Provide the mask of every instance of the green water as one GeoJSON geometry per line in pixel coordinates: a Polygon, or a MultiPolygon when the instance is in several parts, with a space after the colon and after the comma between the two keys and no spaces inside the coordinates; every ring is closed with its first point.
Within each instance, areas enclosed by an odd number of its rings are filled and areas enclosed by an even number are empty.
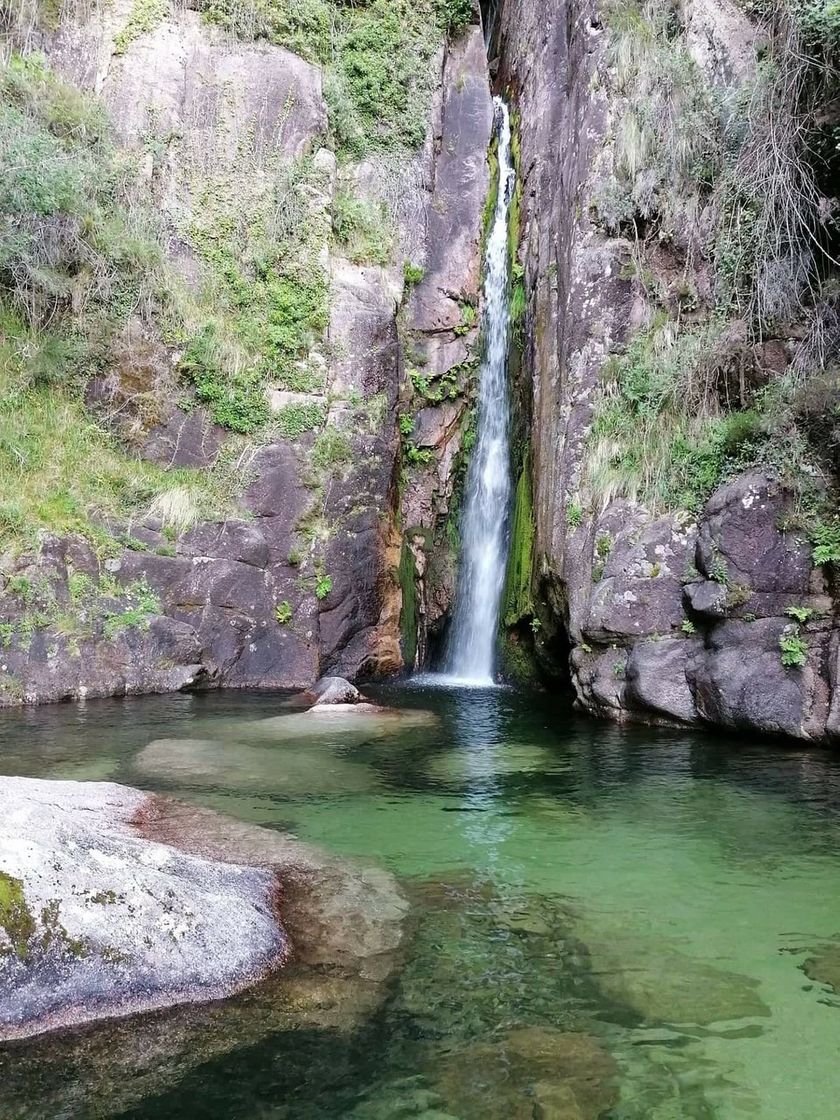
{"type": "MultiPolygon", "coordinates": [[[[176,1117],[186,1120],[443,1117],[470,1120],[609,1118],[613,1120],[834,1120],[840,1113],[840,996],[806,976],[801,965],[820,947],[840,940],[840,758],[818,751],[785,749],[755,739],[616,727],[577,716],[544,697],[509,692],[382,688],[376,693],[386,704],[435,712],[437,723],[327,733],[278,745],[263,720],[278,713],[277,697],[229,694],[169,697],[5,713],[0,718],[0,770],[9,774],[118,781],[171,793],[387,866],[400,878],[414,906],[408,959],[383,1011],[352,1035],[313,1031],[278,1034],[184,1072],[182,1080],[124,1114],[135,1120],[176,1117]],[[577,1033],[605,1059],[586,1082],[593,1094],[582,1111],[531,1093],[509,1099],[499,1040],[524,1028],[577,1033]],[[612,1090],[599,1096],[598,1080],[615,1061],[612,1090]]],[[[83,1094],[63,1116],[87,1116],[83,1094]]]]}

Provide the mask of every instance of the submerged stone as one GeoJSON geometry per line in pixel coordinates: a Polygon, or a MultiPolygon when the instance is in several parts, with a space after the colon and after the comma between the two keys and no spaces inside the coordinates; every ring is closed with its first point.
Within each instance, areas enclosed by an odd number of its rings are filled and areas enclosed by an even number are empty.
{"type": "Polygon", "coordinates": [[[363,698],[358,689],[348,681],[340,677],[323,677],[309,691],[314,698],[313,707],[340,704],[355,704],[361,702],[363,698]]]}
{"type": "Polygon", "coordinates": [[[802,968],[807,977],[816,982],[831,988],[835,993],[840,994],[840,943],[835,942],[823,946],[812,956],[803,963],[802,968]]]}
{"type": "Polygon", "coordinates": [[[274,749],[266,745],[254,746],[212,740],[166,739],[153,741],[135,756],[134,766],[140,775],[162,780],[175,788],[220,787],[236,791],[246,790],[287,794],[291,796],[365,791],[376,785],[376,779],[363,766],[341,758],[330,752],[316,750],[311,743],[301,747],[283,744],[274,749]]]}
{"type": "Polygon", "coordinates": [[[440,1088],[448,1109],[458,1115],[481,1116],[487,1120],[532,1120],[535,1116],[548,1120],[596,1120],[618,1101],[618,1068],[615,1061],[596,1039],[584,1033],[559,1031],[547,1026],[530,1026],[512,1031],[502,1039],[477,1043],[452,1051],[444,1060],[440,1088]]]}
{"type": "Polygon", "coordinates": [[[753,978],[694,959],[670,947],[633,939],[620,939],[606,943],[586,938],[586,943],[595,979],[603,994],[631,1009],[647,1021],[704,1025],[742,1019],[771,1016],[770,1010],[759,994],[759,982],[753,978]]]}

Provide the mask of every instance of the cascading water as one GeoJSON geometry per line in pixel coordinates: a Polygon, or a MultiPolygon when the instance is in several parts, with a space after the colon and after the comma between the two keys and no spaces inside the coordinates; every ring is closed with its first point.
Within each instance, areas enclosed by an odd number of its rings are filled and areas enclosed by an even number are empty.
{"type": "Polygon", "coordinates": [[[494,100],[498,138],[499,189],[494,219],[486,250],[483,316],[483,330],[486,349],[480,377],[476,443],[467,476],[461,538],[461,556],[454,616],[446,660],[446,674],[469,683],[485,685],[493,683],[497,632],[507,559],[509,510],[511,491],[510,452],[510,417],[507,372],[509,333],[509,279],[508,236],[509,210],[515,184],[515,172],[512,159],[510,118],[506,104],[498,97],[494,100]]]}

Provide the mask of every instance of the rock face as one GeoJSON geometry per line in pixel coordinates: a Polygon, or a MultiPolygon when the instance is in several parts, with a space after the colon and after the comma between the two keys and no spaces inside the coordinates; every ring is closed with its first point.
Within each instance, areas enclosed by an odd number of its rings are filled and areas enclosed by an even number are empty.
{"type": "Polygon", "coordinates": [[[5,778],[0,783],[0,955],[0,1039],[17,1038],[93,1019],[228,995],[248,985],[287,958],[290,944],[276,917],[276,879],[268,871],[187,856],[167,846],[138,839],[128,827],[149,802],[145,794],[118,786],[5,778]]]}
{"type": "MultiPolygon", "coordinates": [[[[486,192],[490,102],[483,38],[477,22],[437,51],[427,144],[400,169],[373,154],[364,164],[340,168],[324,143],[329,123],[319,68],[276,46],[238,41],[189,9],[176,8],[126,37],[136,6],[120,0],[105,13],[65,12],[54,29],[39,31],[39,45],[57,74],[101,98],[168,228],[170,263],[191,292],[202,284],[202,264],[184,232],[206,209],[205,189],[223,193],[247,146],[256,189],[279,167],[309,156],[315,185],[307,183],[307,205],[319,238],[313,262],[329,289],[329,326],[306,360],[324,385],[302,394],[269,385],[270,408],[316,408],[337,440],[313,467],[316,433],[271,439],[242,451],[202,406],[185,406],[175,348],[132,320],[120,342],[119,359],[89,384],[86,403],[138,454],[166,467],[210,468],[221,455],[236,458],[238,489],[226,521],[191,520],[174,528],[165,511],[153,510],[129,524],[95,526],[112,539],[106,558],[78,537],[45,537],[36,551],[0,560],[0,705],[221,686],[305,689],[327,671],[353,677],[394,673],[405,664],[400,619],[405,607],[398,572],[404,548],[399,522],[401,451],[398,414],[411,409],[409,371],[423,357],[427,374],[459,398],[449,402],[435,470],[417,469],[401,491],[410,522],[442,530],[462,462],[458,454],[470,394],[480,274],[480,221],[486,192]],[[349,191],[392,216],[394,241],[387,266],[350,260],[332,234],[332,213],[339,193],[349,191]],[[410,298],[403,263],[427,273],[410,298]],[[399,314],[418,354],[409,358],[397,328],[399,314]]],[[[436,617],[448,608],[451,577],[431,608],[436,617]]],[[[441,395],[426,410],[438,413],[441,395]]]]}
{"type": "MultiPolygon", "coordinates": [[[[535,646],[548,673],[563,673],[569,645],[572,683],[581,706],[610,718],[727,726],[822,741],[837,740],[839,709],[835,606],[828,572],[813,565],[810,545],[796,529],[796,500],[771,470],[750,470],[719,487],[699,512],[653,516],[642,504],[605,494],[592,498],[591,507],[577,504],[586,489],[587,444],[603,370],[645,323],[647,294],[627,266],[628,239],[606,233],[593,214],[603,153],[617,149],[615,64],[600,13],[583,0],[565,6],[528,0],[507,0],[499,6],[491,53],[499,59],[498,84],[512,92],[519,111],[523,207],[520,258],[524,264],[529,334],[523,358],[525,392],[518,411],[531,419],[531,469],[534,498],[534,597],[542,626],[535,646]]],[[[711,85],[741,82],[754,64],[761,33],[730,0],[699,0],[684,6],[685,47],[711,85]]],[[[692,279],[700,293],[708,291],[709,279],[698,264],[692,279]]],[[[773,363],[766,345],[759,363],[766,372],[773,363]]],[[[790,360],[774,340],[781,368],[790,360]]]]}

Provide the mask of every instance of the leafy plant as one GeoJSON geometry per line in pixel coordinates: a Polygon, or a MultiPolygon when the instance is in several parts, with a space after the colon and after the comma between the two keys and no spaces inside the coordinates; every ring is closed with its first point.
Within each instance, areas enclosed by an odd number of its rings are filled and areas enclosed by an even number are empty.
{"type": "Polygon", "coordinates": [[[795,606],[788,606],[785,610],[785,614],[794,619],[801,624],[807,623],[814,616],[814,610],[810,608],[795,606]]]}
{"type": "Polygon", "coordinates": [[[332,579],[329,575],[323,574],[319,574],[316,578],[315,594],[318,600],[323,600],[329,595],[332,590],[333,584],[332,579]]]}
{"type": "Polygon", "coordinates": [[[569,502],[566,508],[566,521],[568,526],[573,529],[577,528],[581,525],[583,518],[583,508],[578,502],[569,502]]]}
{"type": "Polygon", "coordinates": [[[288,599],[278,603],[275,609],[275,616],[279,625],[287,625],[293,619],[293,609],[288,599]]]}
{"type": "Polygon", "coordinates": [[[421,283],[425,275],[425,269],[421,266],[415,265],[407,260],[404,263],[404,281],[407,288],[411,288],[421,283]]]}
{"type": "Polygon", "coordinates": [[[800,636],[797,628],[786,629],[779,639],[779,645],[782,665],[786,667],[802,668],[806,665],[808,648],[806,643],[800,636]]]}
{"type": "Polygon", "coordinates": [[[694,623],[689,619],[685,619],[681,625],[681,632],[687,636],[693,636],[696,632],[696,628],[694,623]]]}

